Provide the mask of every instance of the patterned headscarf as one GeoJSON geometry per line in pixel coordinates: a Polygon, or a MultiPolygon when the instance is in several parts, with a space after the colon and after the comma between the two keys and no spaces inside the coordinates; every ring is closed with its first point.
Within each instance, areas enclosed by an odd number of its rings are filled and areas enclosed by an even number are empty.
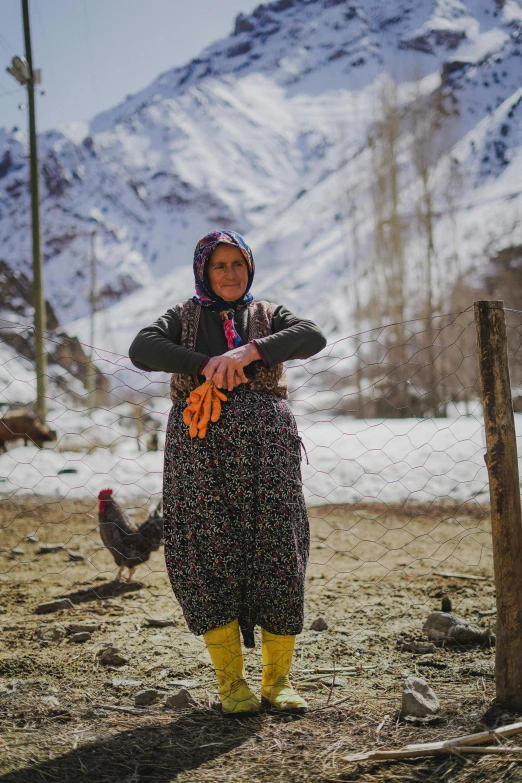
{"type": "Polygon", "coordinates": [[[241,235],[231,230],[222,230],[209,233],[199,240],[195,250],[193,267],[194,271],[196,296],[192,299],[203,306],[220,312],[229,350],[242,344],[242,340],[235,327],[234,313],[246,307],[254,298],[249,292],[253,281],[255,270],[255,265],[252,251],[241,235]],[[248,270],[248,280],[245,292],[242,297],[234,302],[228,302],[219,297],[213,292],[208,279],[207,270],[207,264],[211,254],[217,245],[222,243],[232,245],[240,249],[245,259],[248,270]]]}

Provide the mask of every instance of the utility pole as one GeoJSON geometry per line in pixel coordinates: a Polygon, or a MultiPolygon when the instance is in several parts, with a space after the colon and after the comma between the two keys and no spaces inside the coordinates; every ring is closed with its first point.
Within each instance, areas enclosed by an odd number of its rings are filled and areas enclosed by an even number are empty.
{"type": "Polygon", "coordinates": [[[96,301],[96,266],[95,243],[96,231],[92,230],[91,234],[90,257],[90,362],[88,383],[88,387],[91,407],[94,407],[95,400],[96,372],[94,361],[95,325],[96,301]]]}
{"type": "Polygon", "coordinates": [[[37,389],[36,412],[41,422],[46,420],[46,387],[47,357],[45,343],[46,320],[45,301],[43,291],[40,222],[39,208],[40,204],[38,163],[34,88],[36,83],[40,83],[40,72],[33,69],[28,0],[22,0],[22,10],[26,58],[14,56],[11,67],[6,70],[16,78],[19,83],[27,87],[28,95],[28,107],[30,154],[30,185],[32,222],[34,334],[34,342],[37,389]]]}

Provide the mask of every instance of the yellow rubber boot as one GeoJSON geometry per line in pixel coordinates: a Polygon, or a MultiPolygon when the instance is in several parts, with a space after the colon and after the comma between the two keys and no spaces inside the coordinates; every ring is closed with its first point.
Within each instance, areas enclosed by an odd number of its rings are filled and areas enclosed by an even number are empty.
{"type": "Polygon", "coordinates": [[[250,689],[245,679],[244,664],[240,639],[238,618],[224,626],[213,628],[204,634],[204,639],[215,670],[218,682],[218,691],[224,715],[232,717],[241,717],[258,713],[260,708],[260,702],[250,689]]]}
{"type": "Polygon", "coordinates": [[[262,686],[261,691],[262,699],[270,704],[273,709],[284,712],[299,713],[307,712],[307,705],[304,699],[296,693],[288,677],[292,661],[295,641],[295,636],[274,634],[262,629],[262,686]]]}

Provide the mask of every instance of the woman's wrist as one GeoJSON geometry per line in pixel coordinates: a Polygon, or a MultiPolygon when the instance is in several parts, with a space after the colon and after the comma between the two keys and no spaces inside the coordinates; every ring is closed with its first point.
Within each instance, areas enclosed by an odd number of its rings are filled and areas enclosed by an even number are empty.
{"type": "Polygon", "coordinates": [[[248,343],[254,349],[253,353],[256,355],[252,359],[252,361],[261,361],[267,369],[269,365],[261,350],[259,348],[256,341],[254,339],[248,343]]]}
{"type": "Polygon", "coordinates": [[[211,357],[207,356],[203,362],[200,366],[198,370],[198,375],[202,375],[205,368],[209,362],[211,357]]]}
{"type": "Polygon", "coordinates": [[[252,362],[261,360],[261,356],[255,341],[250,341],[248,344],[249,353],[250,361],[252,362]]]}

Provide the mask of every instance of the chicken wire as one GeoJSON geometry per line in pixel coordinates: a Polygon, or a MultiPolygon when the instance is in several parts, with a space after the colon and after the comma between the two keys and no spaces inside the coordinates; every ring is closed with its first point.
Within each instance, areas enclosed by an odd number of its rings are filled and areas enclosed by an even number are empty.
{"type": "MultiPolygon", "coordinates": [[[[382,639],[396,638],[399,644],[419,637],[424,617],[449,592],[455,609],[480,622],[490,623],[494,592],[487,470],[484,463],[485,445],[472,309],[463,312],[383,326],[333,341],[318,357],[289,363],[290,401],[306,451],[301,471],[312,533],[306,595],[305,643],[297,654],[297,671],[306,672],[307,655],[333,669],[369,652],[382,639]]],[[[27,645],[51,645],[57,622],[70,639],[75,627],[92,627],[84,641],[95,657],[110,644],[134,649],[123,666],[137,656],[168,676],[190,676],[208,662],[202,641],[189,634],[168,582],[161,549],[138,567],[132,583],[116,582],[117,566],[99,538],[97,494],[108,487],[133,522],[142,522],[161,497],[164,433],[170,404],[165,376],[132,370],[126,357],[87,345],[80,359],[77,344],[48,334],[48,346],[59,346],[61,362],[49,365],[47,424],[56,430],[57,439],[39,448],[14,442],[0,458],[0,490],[2,541],[0,573],[4,591],[34,614],[40,604],[67,597],[71,605],[34,619],[34,637],[27,645]]],[[[3,414],[35,399],[34,363],[19,352],[22,338],[30,343],[31,329],[12,324],[2,330],[0,403],[3,414]]],[[[522,401],[521,314],[509,310],[507,316],[515,411],[522,401]]],[[[7,629],[18,617],[12,603],[5,604],[1,621],[7,629]]],[[[516,416],[518,438],[522,437],[520,417],[516,416]]],[[[357,671],[375,668],[371,661],[357,671]]]]}

